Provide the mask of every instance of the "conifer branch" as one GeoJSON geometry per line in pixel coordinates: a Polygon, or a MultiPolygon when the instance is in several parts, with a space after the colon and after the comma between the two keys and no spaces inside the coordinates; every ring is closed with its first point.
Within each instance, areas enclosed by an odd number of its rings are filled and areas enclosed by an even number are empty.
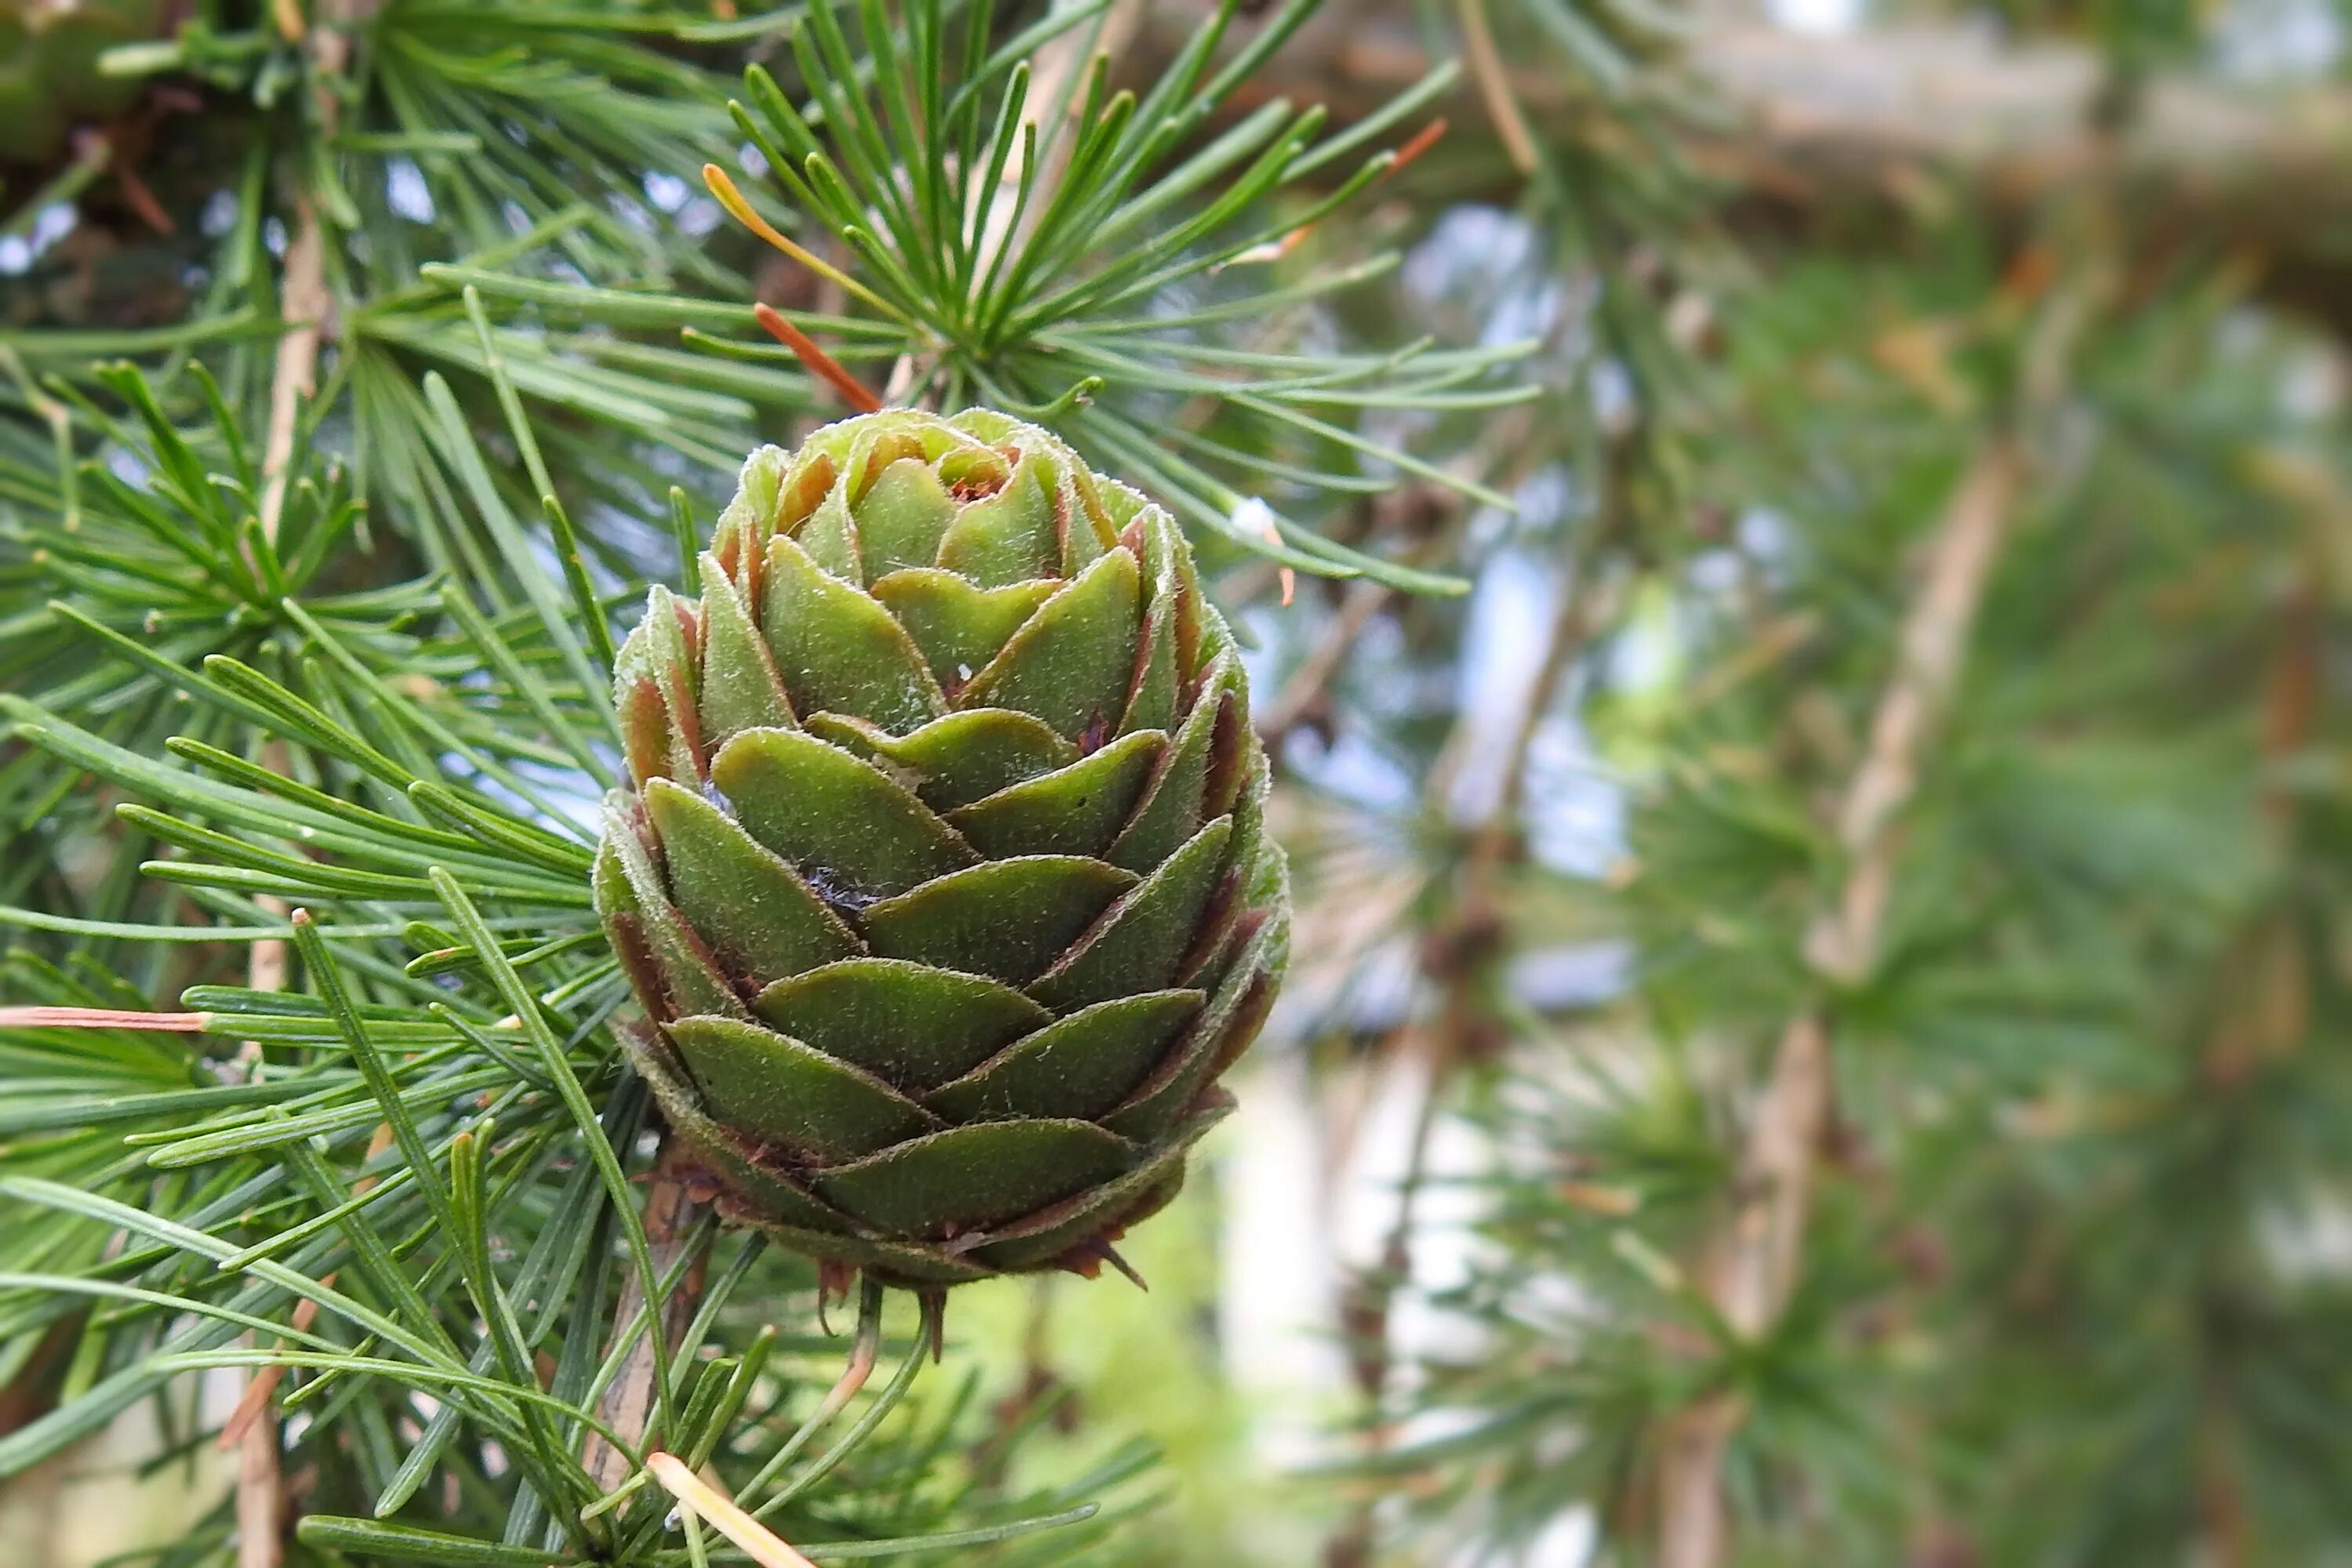
{"type": "MultiPolygon", "coordinates": [[[[1418,1203],[1427,1184],[1433,1131],[1458,1074],[1490,1051],[1495,1034],[1488,996],[1505,951],[1504,886],[1519,851],[1527,773],[1537,738],[1554,714],[1564,683],[1613,614],[1618,584],[1601,567],[1626,520],[1621,451],[1612,449],[1601,516],[1593,518],[1562,557],[1560,592],[1524,693],[1500,749],[1492,795],[1460,835],[1461,854],[1443,920],[1424,944],[1423,966],[1439,998],[1429,1024],[1405,1032],[1422,1059],[1420,1092],[1402,1178],[1381,1253],[1353,1290],[1348,1316],[1358,1388],[1370,1422],[1363,1448],[1375,1459],[1394,1443],[1398,1426],[1387,1410],[1396,1352],[1390,1340],[1393,1300],[1411,1282],[1418,1203]]],[[[1438,810],[1449,810],[1475,740],[1473,716],[1465,711],[1432,768],[1423,796],[1438,810]]],[[[1359,1504],[1327,1545],[1326,1562],[1343,1565],[1369,1563],[1375,1542],[1373,1503],[1359,1504]]]]}
{"type": "MultiPolygon", "coordinates": [[[[1894,670],[1878,700],[1867,750],[1847,789],[1837,827],[1848,866],[1838,898],[1808,931],[1806,955],[1822,974],[1850,984],[1869,967],[1885,916],[1895,853],[1893,824],[1915,792],[1927,726],[1952,691],[2021,480],[2022,461],[2013,435],[2004,431],[1987,438],[1958,481],[1929,549],[1920,587],[1903,626],[1894,670]]],[[[1709,1265],[1708,1295],[1733,1332],[1751,1341],[1770,1331],[1797,1284],[1817,1150],[1828,1128],[1832,1100],[1832,1018],[1816,1006],[1791,1019],[1780,1037],[1745,1133],[1730,1217],[1709,1265]]],[[[1719,1568],[1728,1561],[1731,1535],[1721,1492],[1724,1455],[1742,1416],[1735,1395],[1717,1393],[1671,1421],[1660,1455],[1659,1568],[1719,1568]]]]}
{"type": "MultiPolygon", "coordinates": [[[[1276,118],[1238,140],[1198,133],[1240,78],[1201,49],[1159,94],[1091,94],[1070,16],[938,45],[971,16],[963,7],[843,7],[854,56],[772,89],[825,95],[813,123],[857,188],[806,156],[770,160],[801,212],[771,224],[723,174],[711,189],[803,250],[848,258],[836,314],[795,315],[778,352],[712,248],[637,204],[649,175],[735,155],[690,70],[628,37],[693,31],[667,14],[320,3],[247,37],[178,40],[254,156],[202,310],[148,334],[30,335],[25,385],[57,372],[56,474],[17,462],[20,431],[0,427],[0,499],[10,531],[0,654],[34,681],[5,695],[8,803],[57,813],[38,901],[9,883],[10,979],[37,978],[1,1016],[9,1215],[41,1210],[0,1287],[8,1354],[89,1292],[70,1348],[91,1375],[0,1448],[10,1473],[190,1374],[248,1373],[228,1424],[241,1475],[189,1548],[249,1568],[278,1568],[294,1456],[317,1455],[300,1541],[361,1561],[416,1554],[676,1568],[644,1449],[761,1477],[743,1496],[797,1541],[803,1515],[856,1521],[862,1554],[982,1545],[1084,1521],[1092,1508],[1026,1502],[1004,1482],[932,1487],[967,1432],[953,1406],[902,1404],[943,1333],[937,1298],[924,1300],[925,1342],[845,1426],[881,1349],[877,1287],[840,1382],[790,1435],[746,1305],[809,1299],[806,1273],[752,1247],[705,1270],[705,1194],[667,1159],[649,1187],[632,1181],[645,1102],[620,1054],[630,982],[592,921],[593,799],[614,764],[607,621],[646,592],[636,491],[701,488],[664,462],[740,463],[755,413],[802,407],[866,358],[900,361],[919,395],[1024,409],[1150,469],[1110,463],[1280,569],[1377,574],[1400,593],[1443,585],[1436,550],[1360,560],[1313,532],[1325,493],[1366,494],[1428,458],[1389,444],[1405,425],[1522,398],[1493,379],[1520,347],[1297,349],[1333,291],[1379,279],[1388,260],[1265,277],[1233,264],[1287,262],[1330,205],[1296,180],[1350,154],[1361,191],[1431,142],[1406,104],[1390,139],[1319,140],[1313,116],[1276,118]],[[1013,165],[1033,194],[992,258],[940,220],[984,161],[942,139],[988,145],[1008,75],[1041,44],[1068,58],[1047,151],[1013,165]],[[99,345],[153,361],[85,375],[73,356],[99,345]],[[87,1266],[79,1248],[99,1229],[128,1244],[87,1266]],[[298,60],[316,104],[277,97],[298,60]],[[1183,443],[1157,440],[1160,411],[1179,406],[1183,443]],[[895,11],[901,67],[879,69],[895,11]]],[[[1154,646],[1172,655],[1206,615],[1206,582],[1167,565],[1154,646]]],[[[1233,788],[1225,700],[1213,688],[1198,765],[1233,788]]],[[[1205,903],[1257,964],[1279,931],[1205,903]]],[[[1221,1027],[1254,1029],[1263,992],[1234,984],[1221,1027]]],[[[1279,879],[1246,815],[1253,900],[1279,879]]],[[[1097,1239],[1067,1254],[1074,1269],[1122,1262],[1097,1239]]],[[[1100,14],[1099,40],[1139,19],[1124,3],[1100,14]]]]}
{"type": "MultiPolygon", "coordinates": [[[[696,1347],[677,1342],[695,1316],[706,1277],[708,1258],[704,1223],[712,1213],[707,1194],[698,1194],[698,1182],[681,1146],[667,1143],[646,1188],[643,1223],[658,1278],[669,1279],[692,1247],[696,1257],[654,1311],[646,1312],[643,1291],[634,1276],[625,1279],[614,1304],[612,1353],[628,1335],[623,1369],[599,1406],[607,1424],[633,1445],[639,1446],[651,1435],[658,1405],[654,1385],[667,1362],[652,1340],[656,1334],[688,1356],[696,1347]],[[635,1326],[642,1316],[646,1321],[642,1332],[635,1326]]],[[[589,1473],[607,1493],[620,1486],[635,1468],[626,1452],[592,1433],[583,1456],[589,1473]]]]}

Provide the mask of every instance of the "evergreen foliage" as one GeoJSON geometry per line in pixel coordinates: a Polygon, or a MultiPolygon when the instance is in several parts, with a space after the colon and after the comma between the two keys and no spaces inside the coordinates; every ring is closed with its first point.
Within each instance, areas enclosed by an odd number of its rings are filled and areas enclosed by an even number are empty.
{"type": "MultiPolygon", "coordinates": [[[[956,1551],[1015,1563],[1089,1554],[1139,1492],[1147,1447],[1042,1488],[1011,1481],[968,1374],[931,1394],[917,1380],[947,1333],[933,1307],[901,1322],[869,1279],[845,1344],[804,1332],[837,1279],[716,1220],[695,1184],[665,1162],[651,1096],[616,1046],[636,1006],[592,906],[599,796],[625,775],[611,681],[620,626],[658,582],[690,587],[715,501],[762,428],[860,392],[821,349],[783,363],[742,340],[764,320],[835,346],[842,362],[906,355],[911,397],[995,396],[1116,456],[1140,449],[1192,521],[1307,571],[1443,582],[1247,513],[1234,483],[1315,500],[1401,462],[1368,414],[1504,401],[1482,379],[1518,350],[1317,354],[1227,330],[1265,300],[1213,275],[1339,205],[1284,191],[1323,160],[1369,155],[1348,197],[1395,161],[1371,150],[1431,95],[1339,139],[1286,112],[1203,141],[1205,121],[1252,64],[1211,61],[1231,6],[1158,90],[1024,105],[1033,52],[1099,18],[1094,6],[1028,20],[925,2],[845,19],[825,5],[732,20],[632,5],[326,4],[206,9],[168,38],[110,56],[201,151],[132,168],[121,124],[26,198],[26,216],[77,195],[98,220],[110,187],[183,233],[178,309],[65,286],[38,257],[0,347],[9,383],[0,668],[7,671],[5,1110],[0,1110],[0,1365],[32,1413],[0,1438],[0,1473],[19,1473],[147,1401],[175,1447],[211,1443],[221,1419],[199,1391],[249,1377],[226,1442],[257,1430],[301,1490],[290,1560],[670,1564],[729,1559],[723,1508],[655,1462],[660,1451],[719,1476],[766,1530],[835,1559],[956,1551]],[[711,176],[724,205],[844,297],[826,309],[753,312],[746,248],[682,184],[699,170],[758,164],[761,141],[788,205],[711,176]],[[756,64],[731,124],[711,73],[783,39],[779,79],[756,64]],[[892,225],[882,248],[817,138],[892,225]],[[1187,413],[1234,369],[1252,405],[1187,413]]],[[[154,1560],[194,1566],[254,1551],[243,1487],[154,1560]]],[[[1295,277],[1302,303],[1380,272],[1378,258],[1295,277]]]]}
{"type": "MultiPolygon", "coordinates": [[[[1639,0],[812,1],[754,13],[651,0],[197,0],[38,95],[1,69],[0,425],[0,1478],[21,1475],[143,1405],[180,1462],[230,1432],[290,1490],[286,1563],[677,1565],[751,1560],[696,1470],[817,1561],[1293,1564],[1328,1520],[1330,1567],[1497,1561],[1693,1568],[2327,1563],[2351,1551],[2343,1191],[2345,366],[2324,221],[2336,163],[2274,99],[2198,96],[2260,53],[2258,7],[2000,5],[2038,68],[1977,43],[1947,62],[2024,103],[2059,77],[2091,84],[1986,169],[1864,144],[1971,101],[1832,103],[1848,44],[1951,20],[1957,6],[1876,6],[1857,36],[1802,40],[1833,159],[1726,99],[1787,67],[1740,19],[1639,0]],[[1280,1528],[1126,1529],[1170,1484],[1129,1424],[1145,1388],[1181,1384],[1188,1429],[1238,1445],[1261,1413],[1218,1404],[1213,1333],[1154,1365],[1080,1372],[1092,1284],[1038,1280],[1021,1342],[862,1279],[849,1332],[825,1335],[845,1274],[726,1223],[630,1048],[646,1006],[600,924],[593,878],[606,793],[644,783],[650,721],[609,700],[640,606],[692,598],[746,454],[878,404],[1030,422],[1170,509],[1244,661],[1297,900],[1291,981],[1259,1053],[1289,1052],[1329,1173],[1393,1095],[1412,1126],[1329,1326],[1349,1381],[1332,1451],[1280,1528]],[[1002,1405],[980,1370],[1021,1359],[1002,1405]]],[[[245,1486],[142,1563],[252,1568],[245,1486]]],[[[1129,1359],[1139,1313],[1258,1288],[1243,1269],[1115,1308],[1129,1359]]],[[[1209,1274],[1198,1180],[1179,1255],[1209,1274]]],[[[1267,1470],[1255,1447],[1187,1474],[1267,1470]]]]}

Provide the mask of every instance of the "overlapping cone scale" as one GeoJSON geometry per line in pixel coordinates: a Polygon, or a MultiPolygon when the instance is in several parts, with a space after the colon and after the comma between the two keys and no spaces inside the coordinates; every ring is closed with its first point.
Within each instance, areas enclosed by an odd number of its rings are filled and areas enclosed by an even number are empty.
{"type": "Polygon", "coordinates": [[[1088,470],[1050,434],[976,409],[950,418],[891,410],[827,426],[794,453],[755,453],[703,559],[698,602],[656,588],[616,663],[616,698],[635,788],[613,795],[595,879],[599,912],[652,1023],[633,1048],[675,1131],[706,1169],[728,1213],[817,1259],[922,1289],[1053,1267],[1093,1273],[1112,1238],[1173,1196],[1189,1148],[1231,1103],[1215,1080],[1253,1038],[1286,953],[1287,891],[1283,858],[1262,825],[1265,772],[1231,632],[1201,593],[1182,535],[1164,510],[1088,470]]]}

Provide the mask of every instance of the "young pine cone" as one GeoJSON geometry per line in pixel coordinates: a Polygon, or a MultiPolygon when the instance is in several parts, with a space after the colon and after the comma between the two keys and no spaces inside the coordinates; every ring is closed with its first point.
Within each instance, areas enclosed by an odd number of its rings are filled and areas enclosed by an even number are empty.
{"type": "Polygon", "coordinates": [[[1121,1230],[1167,1203],[1181,1184],[1186,1151],[1231,1105],[1215,1080],[1251,1041],[1273,997],[1286,954],[1288,905],[1284,859],[1262,825],[1266,773],[1232,634],[1199,589],[1187,544],[1169,514],[1134,491],[1096,477],[1053,436],[990,411],[947,417],[890,410],[832,425],[793,453],[755,453],[702,561],[699,603],[657,588],[617,661],[616,695],[635,788],[611,796],[595,893],[607,931],[654,1025],[634,1052],[677,1133],[720,1190],[723,1211],[814,1258],[921,1289],[1057,1266],[1092,1274],[1121,1230]]]}

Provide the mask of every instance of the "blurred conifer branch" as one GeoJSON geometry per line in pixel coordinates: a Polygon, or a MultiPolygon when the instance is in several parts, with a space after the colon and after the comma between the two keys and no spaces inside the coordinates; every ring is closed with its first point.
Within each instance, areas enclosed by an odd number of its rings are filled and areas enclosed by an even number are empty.
{"type": "MultiPolygon", "coordinates": [[[[1922,11],[1826,34],[1785,29],[1766,19],[1718,9],[1526,0],[1495,11],[1511,68],[1480,73],[1440,104],[1458,125],[1449,169],[1475,190],[1507,200],[1529,153],[1594,142],[1626,168],[1655,156],[1646,137],[1624,133],[1627,105],[1672,110],[1671,145],[1740,216],[1800,223],[1860,205],[1885,218],[1882,238],[1915,235],[1957,209],[2021,222],[2049,202],[2097,195],[2116,198],[2137,242],[2158,251],[2194,247],[2189,237],[2222,235],[2271,258],[2270,288],[2298,308],[2343,321],[2328,282],[2338,268],[2320,237],[2352,201],[2352,167],[2343,154],[2352,94],[2324,74],[2256,85],[2217,79],[2166,6],[2104,12],[2098,24],[2021,15],[2007,30],[1922,11]],[[1538,133],[1500,132],[1482,107],[1499,92],[1538,133]],[[1545,46],[1576,50],[1574,69],[1538,62],[1545,46]]],[[[1318,101],[1344,126],[1422,77],[1435,55],[1414,7],[1370,0],[1313,21],[1260,75],[1252,93],[1318,101]]],[[[1126,59],[1133,79],[1150,79],[1197,14],[1197,3],[1155,8],[1126,59]]],[[[1465,25],[1463,53],[1477,58],[1465,25]]]]}

